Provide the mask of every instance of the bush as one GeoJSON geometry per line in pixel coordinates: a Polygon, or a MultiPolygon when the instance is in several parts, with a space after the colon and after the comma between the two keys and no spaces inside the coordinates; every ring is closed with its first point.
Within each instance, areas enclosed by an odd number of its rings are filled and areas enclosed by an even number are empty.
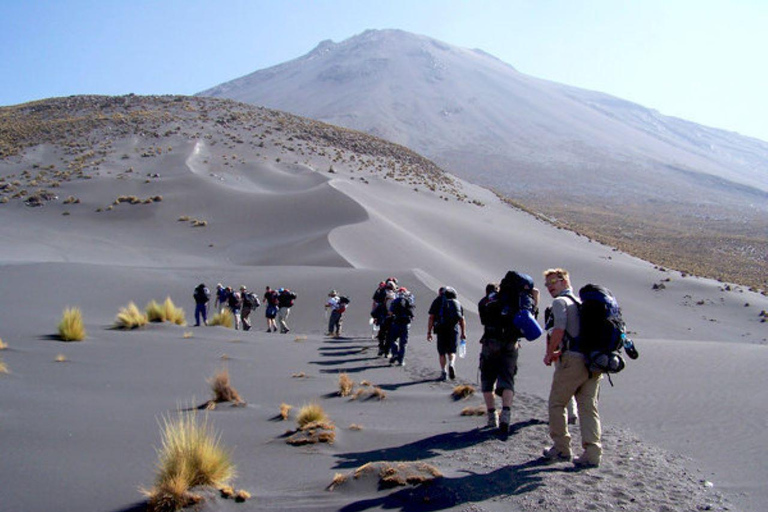
{"type": "Polygon", "coordinates": [[[213,431],[206,418],[201,423],[195,413],[187,413],[179,412],[176,418],[164,417],[162,428],[162,446],[158,451],[157,471],[153,488],[145,492],[149,499],[149,510],[154,511],[179,510],[187,506],[200,502],[202,498],[191,493],[190,489],[199,486],[222,486],[235,476],[235,468],[231,460],[230,452],[220,445],[220,436],[213,431]]]}
{"type": "Polygon", "coordinates": [[[312,423],[327,423],[329,420],[323,408],[318,403],[313,403],[302,406],[299,411],[297,418],[297,423],[300,429],[312,423]]]}
{"type": "Polygon", "coordinates": [[[165,322],[165,312],[163,307],[155,300],[151,300],[145,307],[145,311],[148,321],[154,323],[161,322],[165,322]]]}
{"type": "Polygon", "coordinates": [[[79,308],[65,308],[62,319],[58,326],[58,332],[61,340],[66,341],[83,341],[86,337],[86,333],[82,317],[82,314],[79,308]]]}
{"type": "Polygon", "coordinates": [[[243,402],[243,401],[239,394],[231,384],[229,374],[227,369],[222,369],[211,378],[207,380],[211,386],[213,394],[213,401],[217,403],[226,402],[232,402],[238,404],[243,402]]]}
{"type": "Polygon", "coordinates": [[[128,305],[120,310],[115,320],[115,327],[121,329],[133,329],[141,327],[147,324],[148,320],[147,316],[138,309],[134,302],[130,302],[128,305]]]}
{"type": "Polygon", "coordinates": [[[230,329],[234,328],[234,318],[230,310],[225,309],[220,313],[215,313],[211,321],[209,321],[209,326],[222,326],[230,329]]]}
{"type": "Polygon", "coordinates": [[[163,304],[165,320],[166,321],[182,326],[186,325],[185,313],[183,309],[175,306],[175,305],[169,296],[168,296],[163,304]]]}
{"type": "Polygon", "coordinates": [[[341,373],[339,377],[339,395],[343,397],[349,396],[353,392],[354,382],[347,373],[341,373]]]}

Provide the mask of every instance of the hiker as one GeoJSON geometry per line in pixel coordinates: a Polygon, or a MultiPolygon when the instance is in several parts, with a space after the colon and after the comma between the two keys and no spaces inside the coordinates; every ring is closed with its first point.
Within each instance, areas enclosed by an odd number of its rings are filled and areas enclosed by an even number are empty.
{"type": "Polygon", "coordinates": [[[486,294],[478,304],[478,311],[481,323],[484,329],[480,342],[482,346],[480,358],[481,389],[486,406],[487,422],[487,428],[500,428],[499,420],[502,420],[502,434],[507,433],[511,419],[511,407],[514,396],[514,381],[517,370],[519,339],[505,336],[502,313],[503,305],[499,296],[499,286],[495,283],[488,283],[486,287],[486,294]],[[495,405],[495,395],[500,395],[502,403],[502,410],[501,419],[495,405]]]}
{"type": "Polygon", "coordinates": [[[458,345],[459,333],[462,340],[466,340],[466,323],[464,317],[463,308],[457,298],[457,291],[449,286],[440,288],[437,298],[430,305],[427,331],[427,340],[431,343],[433,330],[437,337],[437,347],[441,372],[438,380],[445,381],[448,375],[452,381],[456,378],[455,361],[458,345]]]}
{"type": "Polygon", "coordinates": [[[234,327],[237,331],[240,326],[241,316],[242,302],[242,298],[240,293],[235,291],[230,287],[226,287],[228,299],[227,298],[227,304],[229,309],[233,317],[234,323],[234,327]]]}
{"type": "Polygon", "coordinates": [[[209,302],[211,294],[209,289],[205,285],[203,282],[195,288],[193,295],[195,302],[195,326],[200,326],[200,322],[201,316],[204,325],[208,326],[207,319],[207,303],[209,302]]]}
{"type": "Polygon", "coordinates": [[[286,288],[287,289],[280,288],[278,291],[278,305],[277,320],[280,327],[280,332],[284,334],[289,332],[290,330],[286,322],[297,295],[293,292],[286,288]]]}
{"type": "Polygon", "coordinates": [[[218,312],[220,314],[222,314],[228,303],[228,293],[227,289],[219,282],[216,287],[216,296],[215,300],[214,307],[218,312]]]}
{"type": "Polygon", "coordinates": [[[406,347],[408,342],[409,330],[410,325],[414,316],[414,295],[404,287],[400,287],[397,291],[397,295],[390,305],[390,313],[392,320],[387,339],[387,348],[386,352],[391,354],[390,364],[403,367],[405,366],[405,357],[406,347]]]}
{"type": "Polygon", "coordinates": [[[330,310],[330,314],[328,322],[328,329],[326,335],[329,336],[340,337],[343,320],[342,321],[343,315],[349,303],[349,299],[343,296],[339,296],[335,289],[330,291],[325,306],[326,310],[330,310]]]}
{"type": "Polygon", "coordinates": [[[598,409],[599,386],[603,374],[598,371],[591,371],[587,366],[586,356],[579,351],[580,318],[579,307],[579,300],[573,293],[568,272],[561,268],[545,270],[544,274],[547,290],[554,299],[551,306],[552,318],[552,330],[547,344],[544,362],[547,366],[556,364],[549,399],[549,434],[555,444],[543,452],[544,458],[555,461],[572,461],[578,467],[598,467],[602,457],[601,427],[598,409]],[[583,454],[573,459],[571,448],[571,437],[568,429],[566,407],[573,396],[578,405],[583,454]]]}
{"type": "Polygon", "coordinates": [[[277,326],[275,318],[276,318],[278,310],[278,292],[270,288],[270,286],[266,286],[265,292],[263,298],[264,302],[266,306],[265,311],[265,315],[268,327],[266,332],[277,332],[277,326]]]}
{"type": "Polygon", "coordinates": [[[391,326],[394,319],[390,311],[391,302],[396,298],[396,278],[388,278],[383,288],[379,288],[374,295],[374,301],[377,305],[375,310],[376,314],[376,320],[379,326],[379,331],[377,335],[379,349],[378,356],[389,357],[388,348],[388,337],[391,326]]]}
{"type": "Polygon", "coordinates": [[[241,321],[243,330],[247,331],[251,329],[251,325],[249,317],[253,309],[259,308],[260,304],[259,299],[254,293],[248,292],[246,286],[242,285],[240,289],[242,304],[241,321]]]}

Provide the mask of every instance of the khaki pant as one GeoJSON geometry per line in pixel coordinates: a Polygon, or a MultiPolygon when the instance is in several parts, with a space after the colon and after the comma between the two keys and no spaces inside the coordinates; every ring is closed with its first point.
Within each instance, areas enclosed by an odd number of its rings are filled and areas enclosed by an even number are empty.
{"type": "Polygon", "coordinates": [[[601,439],[601,428],[598,407],[599,387],[602,374],[593,372],[591,379],[583,356],[575,352],[564,352],[556,364],[549,400],[549,424],[550,436],[554,442],[554,446],[561,454],[571,455],[571,438],[567,424],[567,414],[566,407],[571,398],[575,396],[578,406],[582,445],[586,457],[591,463],[599,464],[602,452],[601,439]]]}
{"type": "Polygon", "coordinates": [[[278,310],[277,317],[278,323],[280,326],[280,332],[285,333],[289,331],[289,329],[286,322],[290,313],[290,307],[280,307],[278,310]]]}

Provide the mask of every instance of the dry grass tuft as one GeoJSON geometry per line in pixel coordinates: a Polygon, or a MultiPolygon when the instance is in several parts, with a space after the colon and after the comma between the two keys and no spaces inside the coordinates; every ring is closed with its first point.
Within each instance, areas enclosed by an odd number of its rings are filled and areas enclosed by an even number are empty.
{"type": "Polygon", "coordinates": [[[174,324],[182,326],[186,325],[185,313],[183,309],[174,305],[169,295],[163,303],[164,316],[165,320],[174,324]]]}
{"type": "Polygon", "coordinates": [[[148,323],[148,319],[147,315],[141,312],[135,304],[134,302],[130,302],[125,308],[121,308],[115,320],[115,327],[121,329],[133,329],[141,327],[148,323]]]}
{"type": "Polygon", "coordinates": [[[224,486],[219,489],[222,497],[227,498],[231,498],[235,495],[235,491],[233,487],[228,485],[224,486]]]}
{"type": "Polygon", "coordinates": [[[372,386],[372,383],[370,381],[364,380],[360,382],[360,385],[364,387],[368,387],[372,386]]]}
{"type": "Polygon", "coordinates": [[[55,358],[54,362],[67,362],[68,360],[68,358],[63,354],[58,354],[55,358]]]}
{"type": "Polygon", "coordinates": [[[423,463],[383,463],[379,471],[379,476],[382,487],[389,487],[411,485],[417,485],[429,481],[442,476],[439,470],[435,467],[429,464],[423,463]]]}
{"type": "Polygon", "coordinates": [[[193,332],[191,331],[185,331],[183,334],[183,339],[189,339],[193,338],[193,332]]]}
{"type": "Polygon", "coordinates": [[[456,400],[465,399],[471,396],[475,393],[475,388],[470,385],[459,385],[453,388],[452,397],[456,400]]]}
{"type": "Polygon", "coordinates": [[[145,311],[147,318],[149,322],[158,323],[165,321],[164,309],[157,301],[152,300],[145,306],[145,311]]]}
{"type": "Polygon", "coordinates": [[[213,317],[209,323],[209,326],[222,326],[230,329],[234,328],[234,318],[231,312],[227,308],[220,313],[216,313],[213,317]]]}
{"type": "Polygon", "coordinates": [[[285,421],[289,418],[290,412],[293,408],[294,407],[290,405],[285,403],[281,403],[280,408],[280,412],[279,414],[283,421],[285,421]]]}
{"type": "Polygon", "coordinates": [[[341,485],[347,481],[348,476],[341,473],[335,473],[334,477],[331,483],[326,489],[328,491],[333,491],[337,486],[341,485]]]}
{"type": "Polygon", "coordinates": [[[6,364],[0,358],[0,374],[4,374],[9,373],[9,371],[6,364]]]}
{"type": "Polygon", "coordinates": [[[363,429],[362,425],[356,424],[351,424],[348,428],[353,431],[360,431],[363,429]]]}
{"type": "Polygon", "coordinates": [[[58,326],[58,330],[59,336],[62,341],[83,341],[86,337],[86,333],[82,317],[82,314],[79,308],[65,308],[62,318],[58,326]]]}
{"type": "Polygon", "coordinates": [[[482,416],[486,414],[485,407],[465,407],[460,414],[462,416],[482,416]]]}
{"type": "Polygon", "coordinates": [[[235,501],[238,502],[243,502],[251,498],[251,494],[247,491],[242,489],[238,491],[237,492],[235,496],[235,501]]]}
{"type": "Polygon", "coordinates": [[[306,376],[305,372],[300,372],[292,374],[292,378],[306,378],[306,376]]]}
{"type": "Polygon", "coordinates": [[[385,400],[386,398],[386,392],[379,387],[378,386],[373,388],[371,392],[371,396],[372,398],[376,398],[379,400],[385,400]]]}
{"type": "Polygon", "coordinates": [[[235,389],[231,384],[228,369],[224,368],[217,372],[212,378],[208,379],[208,382],[211,386],[213,394],[213,403],[231,402],[238,404],[243,403],[243,400],[235,389]]]}
{"type": "Polygon", "coordinates": [[[357,400],[361,398],[366,394],[366,390],[361,388],[360,388],[351,396],[351,400],[357,400]]]}
{"type": "Polygon", "coordinates": [[[338,380],[339,388],[339,395],[343,397],[349,396],[352,392],[354,387],[354,382],[347,373],[341,373],[338,380]]]}
{"type": "Polygon", "coordinates": [[[300,409],[297,418],[297,423],[300,429],[302,429],[308,425],[315,423],[326,423],[330,421],[323,407],[316,403],[303,405],[300,409]]]}
{"type": "Polygon", "coordinates": [[[0,340],[0,350],[4,350],[8,348],[8,346],[1,338],[0,340]]]}
{"type": "Polygon", "coordinates": [[[295,342],[300,342],[305,341],[307,340],[307,336],[303,335],[299,335],[301,336],[296,336],[294,339],[295,342]]]}
{"type": "Polygon", "coordinates": [[[235,475],[235,468],[232,462],[230,453],[220,445],[220,436],[213,431],[206,418],[200,422],[196,415],[180,412],[176,418],[164,417],[162,428],[162,446],[158,451],[158,460],[154,487],[145,492],[148,497],[148,510],[157,512],[176,511],[202,501],[202,497],[191,493],[191,489],[198,486],[211,487],[221,487],[235,475]]]}

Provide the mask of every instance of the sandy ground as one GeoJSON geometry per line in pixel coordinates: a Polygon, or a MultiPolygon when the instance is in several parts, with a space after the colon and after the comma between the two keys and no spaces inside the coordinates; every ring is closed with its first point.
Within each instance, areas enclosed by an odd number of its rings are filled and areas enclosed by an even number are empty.
{"type": "MultiPolygon", "coordinates": [[[[542,222],[499,203],[491,193],[462,182],[462,191],[484,207],[372,174],[362,181],[348,160],[335,163],[331,174],[327,160],[316,156],[299,163],[276,162],[268,149],[258,158],[240,150],[244,164],[214,169],[211,163],[222,147],[207,140],[159,140],[158,145],[174,144],[174,152],[139,162],[142,173],[160,173],[160,180],[116,179],[122,160],[141,141],[119,140],[93,179],[62,183],[58,196],[76,195],[83,201],[73,207],[54,202],[32,209],[15,200],[0,206],[0,337],[9,347],[0,354],[11,373],[0,375],[0,494],[3,510],[141,510],[140,486],[151,486],[162,416],[209,399],[208,378],[225,366],[247,407],[220,407],[208,414],[238,465],[237,485],[255,496],[244,504],[212,498],[205,506],[211,510],[732,510],[759,511],[765,509],[768,449],[760,436],[768,421],[764,396],[768,328],[758,313],[768,308],[766,297],[740,288],[664,270],[542,222]],[[601,412],[605,434],[605,460],[600,469],[577,471],[569,464],[545,465],[539,456],[547,445],[546,402],[552,370],[543,365],[541,341],[523,345],[511,434],[506,440],[483,428],[485,418],[460,416],[462,408],[481,406],[480,396],[454,402],[451,383],[437,383],[437,352],[426,340],[426,310],[440,284],[455,286],[468,312],[470,346],[467,358],[459,362],[459,382],[476,383],[479,329],[475,306],[487,281],[498,281],[508,269],[522,270],[541,282],[541,272],[552,265],[570,268],[576,287],[591,281],[609,286],[617,296],[642,356],[601,390],[601,412]],[[263,309],[255,312],[256,329],[246,333],[221,328],[154,325],[129,333],[110,329],[119,307],[172,297],[192,321],[192,289],[198,283],[244,285],[261,292],[266,285],[291,288],[300,295],[290,318],[291,334],[264,333],[263,309]],[[368,325],[370,297],[379,280],[394,274],[417,296],[417,313],[405,369],[392,367],[376,356],[368,325]],[[351,473],[364,464],[379,461],[411,461],[432,463],[444,476],[427,486],[381,489],[375,478],[352,479],[331,492],[325,490],[336,473],[351,473]],[[323,405],[336,425],[336,443],[295,447],[286,444],[284,434],[296,424],[275,419],[281,402],[298,406],[315,401],[323,405]],[[332,287],[353,298],[342,340],[324,338],[324,298],[332,287]],[[84,342],[61,343],[52,335],[65,306],[81,306],[89,335],[84,342]],[[337,397],[340,372],[382,387],[386,400],[337,397]],[[118,205],[110,212],[94,213],[119,194],[162,194],[164,201],[150,205],[118,205]],[[209,221],[205,228],[193,228],[177,219],[184,214],[209,221]]],[[[0,162],[0,177],[18,173],[34,162],[59,161],[56,148],[39,147],[22,157],[0,162]]]]}

